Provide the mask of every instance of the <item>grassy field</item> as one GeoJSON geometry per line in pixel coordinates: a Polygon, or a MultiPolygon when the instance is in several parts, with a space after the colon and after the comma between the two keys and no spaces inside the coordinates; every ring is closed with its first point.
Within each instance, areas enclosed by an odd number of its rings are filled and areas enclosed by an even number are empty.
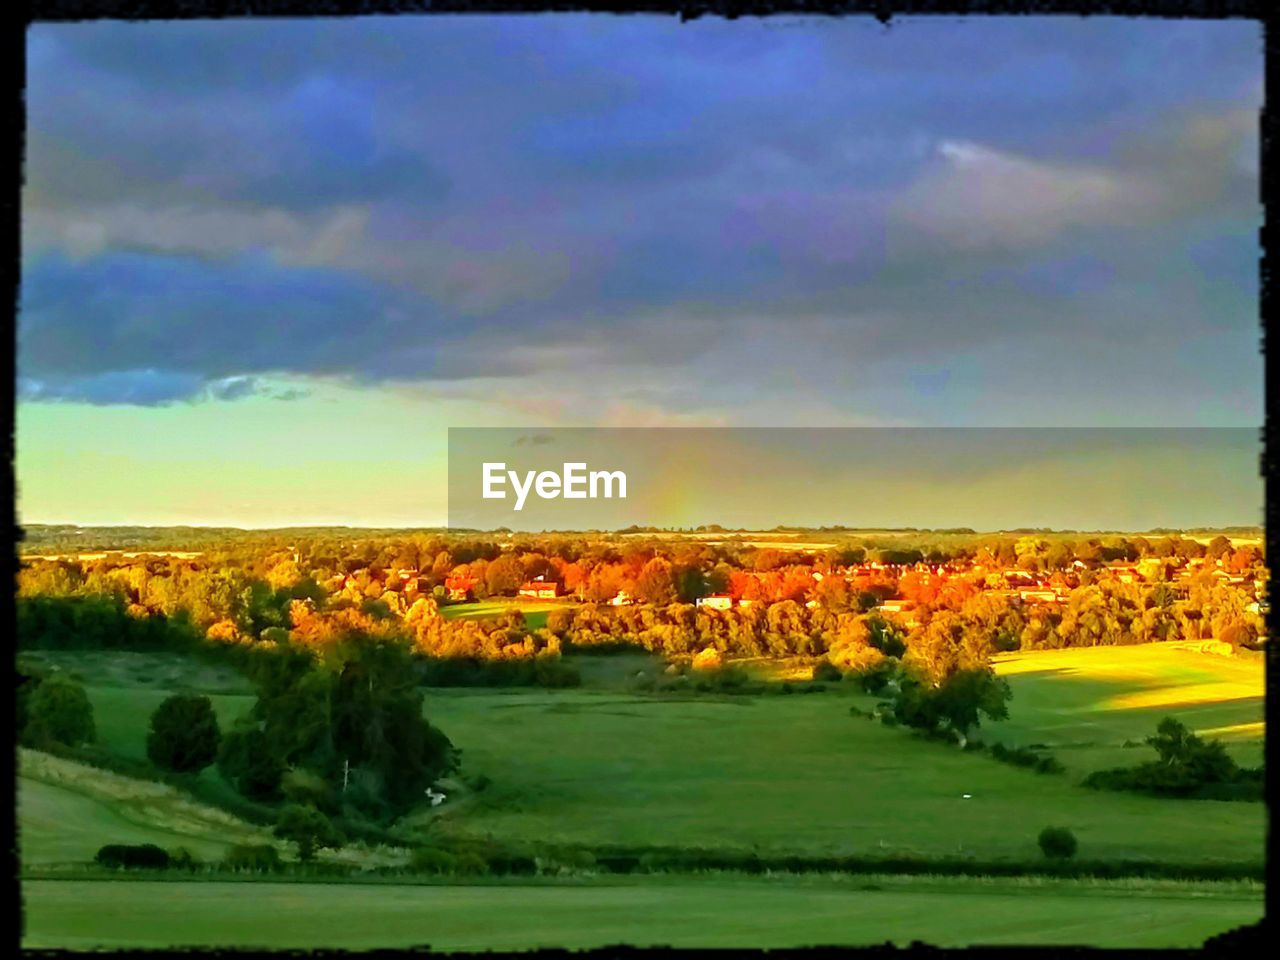
{"type": "Polygon", "coordinates": [[[1036,835],[1046,825],[1068,826],[1077,833],[1081,857],[1186,860],[1261,860],[1266,812],[1261,804],[1166,800],[1123,794],[1100,795],[1060,777],[1041,775],[918,738],[848,714],[850,699],[828,694],[683,700],[581,690],[556,693],[437,692],[429,699],[428,712],[461,748],[467,769],[492,776],[494,785],[439,817],[441,825],[462,833],[534,840],[734,847],[821,852],[1037,858],[1036,835]]]}
{"type": "Polygon", "coordinates": [[[494,599],[446,605],[441,608],[442,615],[448,619],[476,619],[497,617],[511,609],[518,609],[524,614],[526,623],[532,631],[545,626],[549,612],[556,607],[568,605],[572,601],[543,600],[524,598],[517,599],[494,599]]]}
{"type": "Polygon", "coordinates": [[[97,947],[250,946],[276,948],[325,947],[355,949],[425,945],[444,950],[523,949],[550,946],[582,948],[614,944],[776,948],[821,944],[855,945],[920,940],[940,945],[995,944],[1084,944],[1119,947],[1191,947],[1216,934],[1262,918],[1261,892],[1131,888],[1060,884],[1043,887],[959,882],[908,885],[807,880],[676,879],[657,877],[623,883],[487,885],[409,885],[33,880],[23,884],[26,947],[92,948],[97,947]]]}
{"type": "MultiPolygon", "coordinates": [[[[760,696],[661,697],[627,692],[627,677],[656,664],[648,654],[574,657],[585,683],[577,690],[429,690],[425,710],[463,751],[465,773],[489,775],[493,783],[480,793],[456,792],[446,806],[416,819],[416,828],[511,840],[706,847],[861,854],[1039,859],[1035,836],[1047,824],[1071,827],[1086,859],[1146,858],[1185,862],[1262,861],[1266,816],[1263,804],[1168,800],[1084,790],[1075,781],[1095,768],[1139,761],[1150,751],[1122,746],[1145,737],[1166,713],[1228,740],[1241,762],[1259,762],[1263,664],[1166,645],[1035,653],[1002,657],[997,666],[1014,688],[1010,719],[983,732],[990,740],[1047,744],[1068,767],[1067,776],[1038,775],[850,715],[849,706],[875,702],[840,683],[825,693],[760,696]]],[[[168,882],[26,879],[26,946],[142,946],[391,947],[427,943],[445,949],[671,943],[686,946],[760,946],[924,940],[936,943],[1085,943],[1114,946],[1185,947],[1262,915],[1257,885],[848,877],[706,877],[611,878],[449,885],[168,882]]],[[[230,843],[268,841],[267,832],[174,790],[25,750],[20,755],[18,806],[22,863],[31,868],[88,861],[104,842],[151,843],[216,859],[230,843]]],[[[102,745],[123,756],[143,757],[148,716],[173,689],[206,691],[226,728],[253,703],[242,680],[233,674],[160,654],[44,655],[44,662],[78,674],[87,682],[102,745]]],[[[404,863],[405,851],[347,849],[324,857],[366,864],[404,863]]]]}
{"type": "Polygon", "coordinates": [[[985,736],[1012,744],[1044,743],[1076,775],[1107,767],[1129,765],[1155,757],[1145,744],[1137,749],[1123,747],[1126,741],[1139,743],[1153,732],[1160,719],[1171,714],[1203,735],[1222,739],[1239,764],[1253,766],[1262,763],[1264,703],[1264,664],[1261,658],[1247,659],[1199,653],[1196,644],[1167,643],[1011,654],[996,658],[995,670],[1009,679],[1013,692],[1009,720],[990,726],[985,736]]]}
{"type": "MultiPolygon", "coordinates": [[[[1014,689],[1010,720],[983,733],[1009,743],[1046,743],[1068,766],[1068,776],[1041,775],[916,737],[849,714],[850,704],[869,705],[871,699],[839,693],[782,696],[677,698],[631,694],[622,689],[620,678],[649,662],[644,656],[580,658],[589,686],[576,690],[431,690],[425,712],[462,748],[465,772],[488,775],[493,785],[477,795],[456,797],[430,819],[449,832],[523,840],[757,848],[768,851],[1036,859],[1036,834],[1046,825],[1070,826],[1079,837],[1081,858],[1254,861],[1262,859],[1265,811],[1262,804],[1169,800],[1085,790],[1074,782],[1093,769],[1143,760],[1150,750],[1121,747],[1126,739],[1140,741],[1167,712],[1202,728],[1239,727],[1234,748],[1246,762],[1259,762],[1259,741],[1242,732],[1261,717],[1261,665],[1174,649],[1131,647],[1027,654],[1000,662],[1014,689]]],[[[89,686],[102,743],[121,755],[143,757],[148,717],[167,692],[147,687],[89,686]]],[[[251,696],[215,693],[212,698],[224,728],[250,707],[251,696]]]]}
{"type": "Polygon", "coordinates": [[[268,833],[215,808],[194,801],[169,786],[141,781],[36,752],[22,749],[20,757],[17,798],[22,861],[25,865],[88,862],[105,843],[152,843],[170,850],[182,845],[201,858],[219,858],[232,843],[269,842],[268,833]]]}

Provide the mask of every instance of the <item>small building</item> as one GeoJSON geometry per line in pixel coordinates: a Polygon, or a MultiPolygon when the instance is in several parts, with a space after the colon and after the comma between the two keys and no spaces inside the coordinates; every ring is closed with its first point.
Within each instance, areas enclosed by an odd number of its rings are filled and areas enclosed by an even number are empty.
{"type": "Polygon", "coordinates": [[[700,608],[704,608],[724,610],[731,609],[733,605],[733,600],[730,594],[712,594],[705,597],[696,598],[695,605],[700,608]]]}
{"type": "Polygon", "coordinates": [[[448,599],[458,601],[465,601],[473,598],[473,590],[477,582],[476,578],[463,575],[454,575],[446,578],[445,583],[448,599]]]}
{"type": "Polygon", "coordinates": [[[617,595],[608,601],[609,605],[614,606],[624,606],[631,605],[635,602],[634,599],[628,592],[620,590],[617,595]]]}
{"type": "Polygon", "coordinates": [[[540,576],[521,585],[518,591],[518,596],[536,599],[557,599],[560,595],[560,584],[556,581],[546,579],[540,576]]]}

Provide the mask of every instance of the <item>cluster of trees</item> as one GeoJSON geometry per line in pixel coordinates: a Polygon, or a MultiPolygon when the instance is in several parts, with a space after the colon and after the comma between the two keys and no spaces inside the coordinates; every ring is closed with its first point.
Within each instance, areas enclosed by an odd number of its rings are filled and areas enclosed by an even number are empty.
{"type": "MultiPolygon", "coordinates": [[[[327,817],[336,815],[386,822],[420,803],[428,786],[458,767],[459,753],[447,737],[423,716],[423,698],[411,652],[406,643],[351,631],[329,647],[317,651],[282,642],[254,658],[249,672],[258,697],[250,713],[223,736],[216,760],[220,771],[243,795],[256,800],[284,800],[327,817]]],[[[296,812],[289,814],[296,834],[297,824],[319,820],[296,812]]]]}
{"type": "Polygon", "coordinates": [[[1095,772],[1085,779],[1085,785],[1101,789],[1126,790],[1157,795],[1205,799],[1264,800],[1265,778],[1263,768],[1240,768],[1229,755],[1221,741],[1202,739],[1173,717],[1167,717],[1159,723],[1155,734],[1144,741],[1156,750],[1158,759],[1128,768],[1117,768],[1095,772]]]}
{"type": "MultiPolygon", "coordinates": [[[[825,657],[843,669],[864,669],[884,656],[908,655],[936,675],[964,663],[984,663],[996,651],[1213,637],[1235,646],[1250,644],[1262,634],[1262,619],[1243,590],[1206,572],[1181,582],[1123,582],[1104,570],[1066,571],[1051,576],[1075,584],[1061,604],[1026,604],[984,585],[982,572],[860,569],[852,576],[826,574],[871,555],[863,544],[807,553],[729,543],[557,537],[515,539],[506,546],[488,540],[426,535],[414,538],[352,541],[321,537],[289,544],[234,543],[200,557],[112,556],[93,561],[33,561],[19,572],[19,643],[44,648],[206,649],[206,637],[228,651],[291,644],[323,652],[351,633],[411,644],[440,683],[536,683],[572,686],[572,672],[556,666],[561,651],[637,647],[681,658],[708,648],[737,657],[825,657]],[[583,597],[605,600],[624,590],[641,602],[629,607],[587,602],[552,609],[545,629],[531,631],[518,611],[494,619],[445,618],[431,585],[461,571],[497,592],[511,592],[527,577],[552,576],[583,597]],[[723,611],[696,607],[689,600],[721,590],[757,602],[723,611]],[[915,601],[909,619],[878,608],[892,596],[915,601]],[[389,572],[406,566],[421,572],[411,589],[389,572]]],[[[1206,545],[1179,537],[1079,539],[955,535],[948,548],[978,563],[1038,569],[1111,558],[1202,554],[1227,559],[1229,568],[1261,572],[1261,554],[1220,537],[1206,545]]]]}

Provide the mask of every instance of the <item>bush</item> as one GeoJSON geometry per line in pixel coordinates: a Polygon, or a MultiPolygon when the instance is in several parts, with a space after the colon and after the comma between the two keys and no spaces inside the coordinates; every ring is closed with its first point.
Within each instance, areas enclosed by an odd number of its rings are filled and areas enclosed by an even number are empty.
{"type": "Polygon", "coordinates": [[[899,665],[897,661],[891,658],[885,658],[863,669],[851,671],[846,678],[856,681],[864,691],[870,694],[880,694],[897,674],[899,665]]]}
{"type": "Polygon", "coordinates": [[[1187,798],[1256,801],[1264,799],[1262,773],[1239,768],[1227,753],[1222,743],[1216,740],[1205,741],[1173,718],[1167,717],[1158,725],[1156,734],[1145,741],[1155,749],[1160,759],[1128,768],[1116,768],[1093,772],[1083,782],[1085,786],[1100,789],[1133,791],[1155,795],[1187,798]]]}
{"type": "Polygon", "coordinates": [[[169,866],[174,869],[180,869],[195,873],[204,867],[204,862],[184,847],[179,847],[170,854],[169,866]]]}
{"type": "Polygon", "coordinates": [[[1042,852],[1046,858],[1053,860],[1067,860],[1073,857],[1077,850],[1077,840],[1073,833],[1068,828],[1054,827],[1045,827],[1038,836],[1038,843],[1042,852]]]}
{"type": "Polygon", "coordinates": [[[1032,769],[1039,773],[1061,773],[1066,770],[1061,763],[1051,756],[1043,755],[1028,747],[1021,747],[1009,748],[1000,743],[995,743],[990,748],[989,752],[994,759],[1014,765],[1032,769]]]}
{"type": "Polygon", "coordinates": [[[282,867],[282,861],[276,848],[268,844],[242,844],[231,847],[222,861],[224,867],[232,870],[254,872],[278,872],[282,867]]]}
{"type": "Polygon", "coordinates": [[[167,869],[170,864],[170,856],[164,849],[152,844],[131,845],[119,844],[110,844],[100,848],[95,857],[96,862],[105,867],[119,869],[167,869]]]}
{"type": "Polygon", "coordinates": [[[221,738],[218,722],[210,700],[207,696],[176,694],[163,701],[152,714],[147,742],[147,756],[160,769],[181,773],[196,773],[211,764],[217,756],[221,738]]]}
{"type": "Polygon", "coordinates": [[[479,854],[472,852],[463,852],[455,855],[454,872],[459,875],[468,876],[478,876],[486,874],[489,868],[487,862],[479,854]]]}
{"type": "MultiPolygon", "coordinates": [[[[458,857],[448,851],[432,847],[422,847],[413,851],[410,863],[410,869],[415,872],[436,875],[454,873],[458,867],[458,857]]],[[[478,858],[474,853],[467,856],[478,858]]]]}
{"type": "Polygon", "coordinates": [[[812,680],[819,682],[837,682],[843,679],[844,674],[836,665],[825,659],[823,659],[816,664],[813,671],[812,680]]]}
{"type": "Polygon", "coordinates": [[[296,803],[292,803],[282,808],[273,832],[278,837],[296,844],[300,861],[306,863],[312,860],[316,851],[321,848],[338,848],[345,842],[345,838],[324,814],[312,807],[296,803]]]}
{"type": "Polygon", "coordinates": [[[235,729],[224,737],[217,758],[218,769],[224,778],[246,797],[257,800],[271,800],[277,796],[284,771],[283,767],[272,751],[265,733],[256,727],[235,729]]]}

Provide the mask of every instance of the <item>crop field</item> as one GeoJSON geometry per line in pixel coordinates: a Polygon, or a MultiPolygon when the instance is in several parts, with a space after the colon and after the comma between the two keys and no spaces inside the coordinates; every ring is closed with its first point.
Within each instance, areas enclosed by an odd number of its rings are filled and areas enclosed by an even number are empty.
{"type": "Polygon", "coordinates": [[[680,879],[656,877],[622,883],[416,885],[187,882],[33,880],[23,885],[26,914],[25,946],[71,948],[205,946],[299,948],[316,946],[353,949],[426,945],[443,950],[524,949],[548,946],[583,948],[613,944],[775,948],[822,944],[854,945],[921,940],[939,945],[1022,943],[1144,947],[1192,947],[1217,934],[1262,917],[1261,891],[1165,888],[1149,890],[1060,883],[1046,888],[955,881],[918,884],[785,880],[680,879]]]}

